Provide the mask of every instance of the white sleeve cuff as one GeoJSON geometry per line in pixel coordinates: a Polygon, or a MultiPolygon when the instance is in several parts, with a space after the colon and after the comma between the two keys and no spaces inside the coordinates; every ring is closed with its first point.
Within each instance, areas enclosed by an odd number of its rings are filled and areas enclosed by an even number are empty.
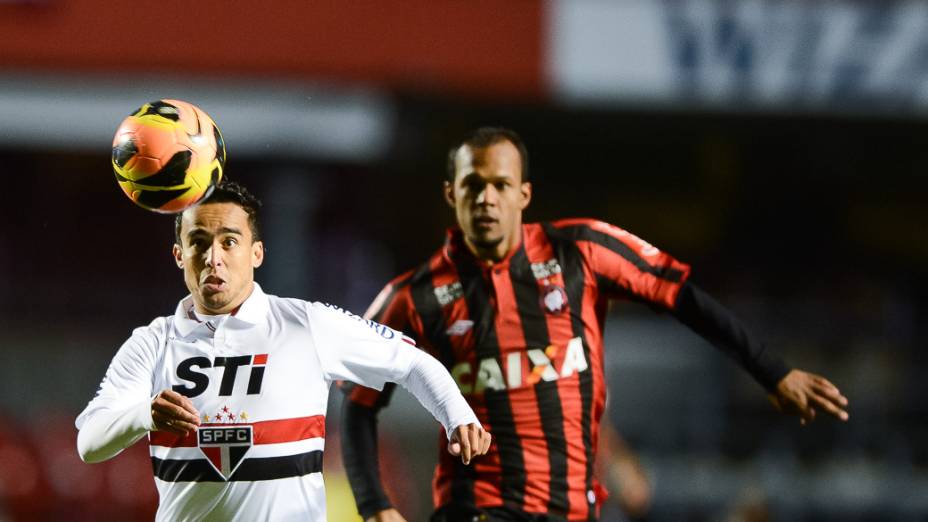
{"type": "Polygon", "coordinates": [[[479,421],[471,408],[461,394],[456,384],[447,371],[436,359],[421,351],[408,350],[413,354],[409,372],[398,382],[413,394],[419,401],[443,426],[449,439],[457,427],[468,424],[480,425],[479,421]]]}

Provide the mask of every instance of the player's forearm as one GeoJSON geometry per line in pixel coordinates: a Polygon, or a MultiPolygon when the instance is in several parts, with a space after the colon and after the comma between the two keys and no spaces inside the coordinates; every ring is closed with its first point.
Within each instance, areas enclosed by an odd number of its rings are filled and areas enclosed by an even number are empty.
{"type": "Polygon", "coordinates": [[[447,371],[437,360],[423,352],[417,351],[412,359],[411,368],[404,380],[398,382],[413,394],[419,401],[443,426],[449,438],[456,427],[472,423],[479,425],[478,419],[460,392],[456,384],[447,371]]]}
{"type": "Polygon", "coordinates": [[[341,443],[343,461],[358,510],[362,518],[366,519],[385,509],[392,507],[389,499],[384,490],[381,478],[378,456],[377,410],[354,402],[346,397],[343,408],[341,424],[342,444],[341,443]]]}
{"type": "Polygon", "coordinates": [[[723,352],[732,357],[762,385],[769,391],[775,390],[777,383],[788,373],[789,368],[782,359],[754,337],[740,321],[727,309],[702,290],[690,283],[686,283],[682,288],[673,311],[674,316],[723,352]]]}
{"type": "Polygon", "coordinates": [[[146,400],[123,410],[99,410],[85,420],[78,433],[77,444],[79,455],[84,462],[93,463],[103,461],[113,457],[145,435],[152,427],[152,421],[150,409],[150,401],[146,400]]]}

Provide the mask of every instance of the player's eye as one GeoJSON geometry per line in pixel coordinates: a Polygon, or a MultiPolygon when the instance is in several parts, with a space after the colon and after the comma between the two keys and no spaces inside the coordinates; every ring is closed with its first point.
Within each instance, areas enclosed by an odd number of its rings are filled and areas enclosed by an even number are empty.
{"type": "Polygon", "coordinates": [[[226,247],[232,247],[238,244],[238,240],[230,237],[231,238],[227,238],[223,241],[223,245],[226,247]]]}

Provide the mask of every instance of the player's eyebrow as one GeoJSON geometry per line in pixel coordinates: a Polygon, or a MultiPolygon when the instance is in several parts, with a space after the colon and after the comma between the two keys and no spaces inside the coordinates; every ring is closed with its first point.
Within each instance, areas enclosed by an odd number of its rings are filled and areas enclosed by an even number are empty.
{"type": "Polygon", "coordinates": [[[240,229],[229,227],[223,227],[219,229],[219,233],[224,234],[228,234],[243,235],[240,229]]]}
{"type": "Polygon", "coordinates": [[[515,178],[511,174],[505,173],[501,175],[496,175],[496,174],[484,177],[479,175],[477,172],[473,171],[461,177],[461,183],[465,184],[473,182],[482,183],[488,183],[490,184],[505,181],[510,181],[515,178]]]}
{"type": "MultiPolygon", "coordinates": [[[[187,235],[188,238],[196,236],[205,235],[210,235],[210,232],[203,228],[197,227],[189,231],[187,235]]],[[[233,227],[221,227],[218,231],[219,234],[232,234],[241,236],[242,234],[241,230],[233,227]]]]}

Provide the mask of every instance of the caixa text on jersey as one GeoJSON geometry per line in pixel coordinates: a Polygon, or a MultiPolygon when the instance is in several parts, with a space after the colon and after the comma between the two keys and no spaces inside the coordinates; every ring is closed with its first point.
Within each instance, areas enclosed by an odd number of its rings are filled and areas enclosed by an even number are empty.
{"type": "Polygon", "coordinates": [[[463,395],[480,394],[487,390],[501,390],[533,385],[540,381],[552,381],[571,376],[575,373],[587,370],[589,366],[585,356],[581,337],[574,337],[564,346],[550,345],[543,349],[537,348],[516,351],[506,354],[500,361],[496,358],[485,358],[474,362],[460,362],[453,366],[451,373],[463,395]]]}

